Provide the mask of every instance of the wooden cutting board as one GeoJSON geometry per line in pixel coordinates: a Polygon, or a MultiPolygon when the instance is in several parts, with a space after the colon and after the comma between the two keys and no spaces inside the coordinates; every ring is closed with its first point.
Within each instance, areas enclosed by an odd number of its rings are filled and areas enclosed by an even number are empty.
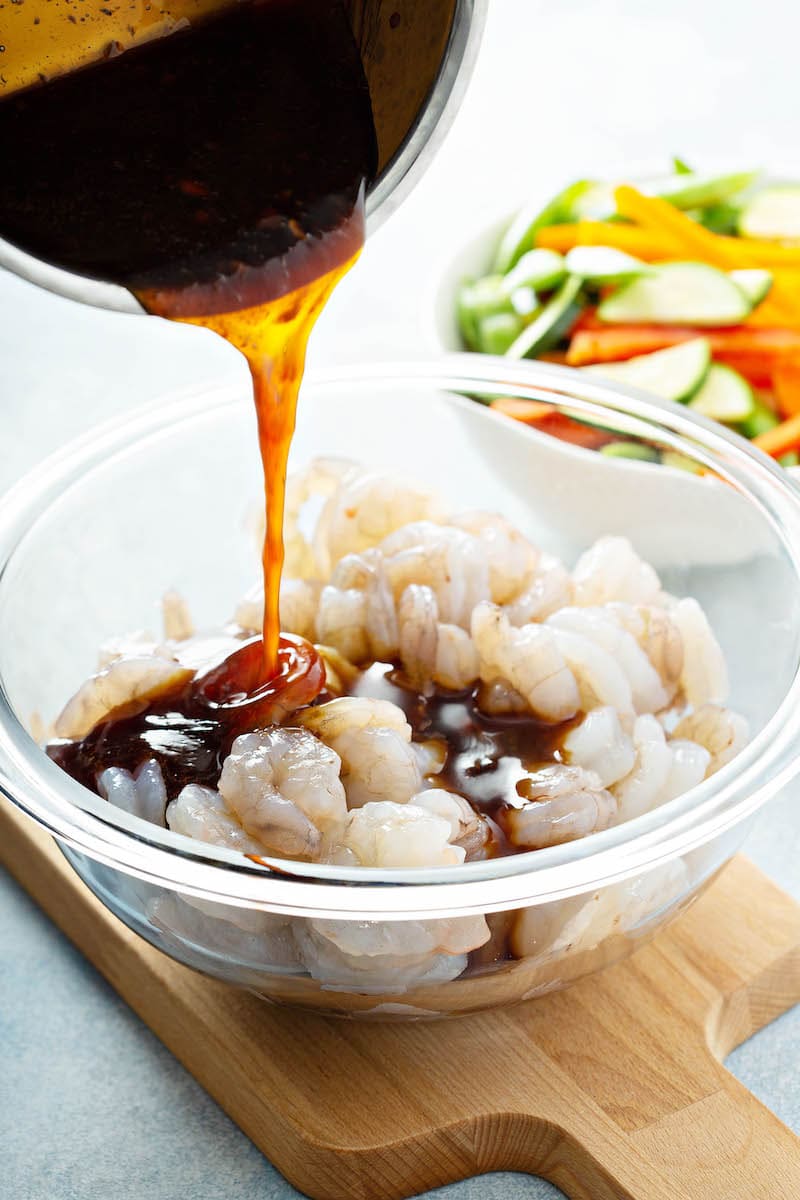
{"type": "Polygon", "coordinates": [[[4,802],[0,808],[0,858],[32,896],[295,1187],[320,1200],[391,1200],[486,1171],[508,1169],[543,1175],[575,1200],[800,1200],[800,1141],[720,1065],[727,1052],[800,999],[800,908],[744,858],[736,857],[689,911],[631,958],[565,990],[514,1008],[448,1021],[401,1024],[345,1022],[281,1009],[182,967],[142,941],[105,909],[71,870],[51,839],[4,802]]]}

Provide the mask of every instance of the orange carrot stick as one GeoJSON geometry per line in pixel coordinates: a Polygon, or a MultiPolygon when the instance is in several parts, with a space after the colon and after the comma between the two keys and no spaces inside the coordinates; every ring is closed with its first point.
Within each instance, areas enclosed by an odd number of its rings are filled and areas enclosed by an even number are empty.
{"type": "Polygon", "coordinates": [[[757,387],[771,387],[774,369],[779,362],[790,356],[800,360],[800,331],[786,328],[751,328],[740,326],[722,329],[641,325],[637,326],[615,326],[602,329],[582,329],[573,336],[567,355],[567,362],[574,367],[591,363],[619,361],[665,348],[701,336],[709,340],[714,360],[737,370],[757,387]]]}
{"type": "Polygon", "coordinates": [[[793,357],[780,360],[774,367],[772,382],[776,406],[781,417],[788,418],[800,414],[800,360],[793,357]]]}
{"type": "Polygon", "coordinates": [[[753,439],[753,444],[769,455],[778,458],[800,446],[800,414],[791,417],[780,424],[753,439]]]}

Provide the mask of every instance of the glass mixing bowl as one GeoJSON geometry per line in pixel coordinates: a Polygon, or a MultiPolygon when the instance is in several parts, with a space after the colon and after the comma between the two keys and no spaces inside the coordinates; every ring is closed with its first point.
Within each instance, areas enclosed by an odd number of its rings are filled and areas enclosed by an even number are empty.
{"type": "Polygon", "coordinates": [[[173,958],[276,1001],[352,1016],[434,1016],[467,1012],[540,995],[624,956],[685,907],[734,852],[766,801],[793,778],[798,766],[800,615],[800,503],[787,476],[742,440],[676,406],[664,406],[585,374],[537,363],[515,364],[482,356],[454,356],[441,364],[364,367],[309,378],[302,394],[294,464],[316,455],[341,455],[436,482],[455,507],[503,511],[544,547],[570,561],[601,533],[624,534],[657,569],[668,591],[697,596],[712,621],[731,668],[731,705],[748,716],[753,738],[737,759],[692,791],[635,820],[577,842],[515,856],[427,870],[358,869],[275,861],[275,869],[179,836],[117,810],[60,772],[33,739],[95,665],[97,645],[109,635],[157,625],[158,599],[169,586],[187,596],[199,627],[223,624],[259,569],[251,514],[261,492],[254,419],[246,389],[172,398],[94,433],[43,464],[0,503],[0,785],[6,796],[56,837],[70,863],[96,895],[125,923],[173,958]],[[500,394],[545,401],[563,415],[684,456],[700,473],[600,455],[499,416],[474,400],[500,394]],[[487,918],[491,940],[470,954],[435,954],[444,926],[451,947],[470,923],[487,918]]]}

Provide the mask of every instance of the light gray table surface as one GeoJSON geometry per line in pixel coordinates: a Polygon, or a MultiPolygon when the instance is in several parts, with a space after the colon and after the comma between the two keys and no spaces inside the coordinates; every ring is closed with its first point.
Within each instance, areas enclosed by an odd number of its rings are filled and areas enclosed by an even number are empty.
{"type": "MultiPolygon", "coordinates": [[[[635,0],[575,0],[556,6],[533,0],[491,0],[486,36],[474,82],[446,144],[416,192],[368,245],[361,261],[336,294],[313,338],[311,366],[370,358],[408,358],[433,350],[430,317],[435,278],[447,256],[484,223],[534,192],[544,196],[571,179],[634,163],[655,163],[676,152],[692,161],[768,165],[800,176],[797,139],[799,8],[788,0],[769,0],[747,6],[714,0],[673,0],[669,6],[644,5],[635,0]]],[[[0,1196],[15,1200],[219,1200],[285,1200],[296,1193],[8,877],[0,876],[0,1196]]],[[[205,333],[149,320],[90,312],[0,274],[0,486],[7,486],[44,455],[97,422],[184,385],[243,376],[235,354],[205,333]]],[[[728,1065],[789,1125],[800,1132],[800,1010],[794,1010],[733,1054],[728,1065]]],[[[747,848],[752,858],[784,887],[800,899],[800,797],[797,789],[764,812],[747,848]]],[[[533,1200],[562,1194],[538,1179],[498,1173],[428,1193],[449,1200],[533,1200]]]]}

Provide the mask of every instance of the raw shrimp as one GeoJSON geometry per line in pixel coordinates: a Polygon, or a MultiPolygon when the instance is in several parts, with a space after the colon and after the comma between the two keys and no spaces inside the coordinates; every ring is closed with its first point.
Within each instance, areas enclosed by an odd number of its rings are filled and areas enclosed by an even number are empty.
{"type": "Polygon", "coordinates": [[[443,502],[436,492],[413,480],[399,475],[355,471],[342,478],[338,487],[329,498],[320,515],[314,538],[314,549],[318,561],[333,565],[349,554],[362,552],[378,545],[392,532],[413,522],[443,520],[445,515],[443,502]]]}
{"type": "Polygon", "coordinates": [[[372,801],[391,801],[404,805],[423,786],[419,754],[411,742],[411,729],[401,709],[388,701],[362,697],[341,697],[324,704],[306,709],[296,716],[296,720],[304,729],[309,730],[335,751],[342,763],[341,780],[345,788],[348,808],[358,808],[372,801]]]}
{"type": "Polygon", "coordinates": [[[661,594],[661,586],[657,574],[651,566],[639,558],[628,540],[623,537],[602,537],[581,556],[573,571],[574,603],[580,606],[602,605],[610,601],[624,601],[634,604],[656,604],[661,594]]]}
{"type": "Polygon", "coordinates": [[[511,839],[518,847],[537,849],[569,842],[606,829],[615,817],[617,806],[614,796],[602,786],[599,776],[582,768],[557,764],[530,774],[516,789],[526,801],[519,807],[507,808],[506,821],[511,839]]]}
{"type": "Polygon", "coordinates": [[[412,797],[411,804],[442,817],[450,823],[450,840],[452,844],[464,849],[467,861],[483,857],[486,844],[490,840],[491,832],[489,825],[485,818],[474,810],[467,800],[461,796],[441,788],[429,788],[412,797]]]}
{"type": "Polygon", "coordinates": [[[219,790],[228,808],[240,821],[245,831],[274,852],[292,857],[314,858],[319,851],[323,835],[346,818],[345,790],[339,777],[341,764],[338,754],[305,729],[274,727],[238,736],[224,762],[219,782],[219,790]]]}
{"type": "Polygon", "coordinates": [[[160,765],[155,759],[148,759],[132,774],[123,768],[109,767],[101,772],[97,780],[98,793],[105,799],[120,809],[149,822],[164,827],[167,793],[160,765]]]}
{"type": "Polygon", "coordinates": [[[676,602],[670,609],[669,615],[680,633],[683,641],[684,655],[680,681],[686,700],[695,707],[711,703],[723,703],[728,695],[728,676],[724,656],[717,640],[701,607],[694,598],[684,598],[676,602]]]}
{"type": "Polygon", "coordinates": [[[579,693],[579,706],[585,713],[599,706],[610,705],[623,715],[633,712],[633,699],[630,684],[624,671],[613,655],[583,635],[547,624],[546,630],[553,639],[554,645],[574,680],[579,693]]]}
{"type": "Polygon", "coordinates": [[[450,689],[458,691],[466,689],[478,678],[479,670],[478,656],[469,634],[458,626],[439,622],[437,598],[431,588],[411,583],[403,592],[398,609],[399,654],[404,671],[412,684],[421,692],[428,690],[432,681],[450,689]]]}
{"type": "Polygon", "coordinates": [[[746,744],[749,734],[747,720],[739,714],[715,704],[705,704],[679,721],[673,732],[673,737],[677,739],[685,738],[705,748],[710,756],[706,774],[711,775],[733,759],[746,744]]]}
{"type": "Polygon", "coordinates": [[[220,963],[224,962],[232,981],[241,981],[240,967],[251,968],[261,974],[267,969],[284,974],[301,975],[305,969],[294,937],[293,918],[166,892],[147,903],[148,918],[176,945],[184,960],[188,950],[191,962],[192,951],[198,944],[218,954],[220,963]]]}
{"type": "MultiPolygon", "coordinates": [[[[411,987],[423,984],[445,983],[457,978],[467,966],[467,954],[433,953],[387,954],[349,954],[342,950],[318,927],[322,922],[299,922],[294,932],[307,972],[327,989],[355,990],[360,994],[394,995],[401,994],[411,987]]],[[[364,922],[365,932],[379,946],[386,937],[391,922],[364,922]]],[[[421,922],[412,922],[408,940],[413,943],[421,922]]]]}
{"type": "Polygon", "coordinates": [[[657,672],[669,702],[673,699],[679,686],[684,660],[683,638],[679,629],[665,609],[651,605],[632,605],[620,602],[613,602],[606,607],[616,618],[622,627],[633,636],[648,658],[657,672]]]}
{"type": "Polygon", "coordinates": [[[672,758],[669,771],[657,803],[663,804],[689,791],[700,783],[706,776],[711,756],[706,748],[690,740],[671,738],[668,743],[672,758]]]}
{"type": "Polygon", "coordinates": [[[479,709],[488,715],[523,714],[530,711],[528,703],[523,696],[512,688],[504,680],[496,679],[489,683],[482,681],[479,686],[476,697],[476,702],[479,709]]]}
{"type": "MultiPolygon", "coordinates": [[[[282,630],[310,640],[313,636],[321,585],[317,580],[309,579],[290,578],[283,575],[280,586],[280,621],[282,630]]],[[[234,621],[247,632],[260,633],[262,629],[264,604],[263,585],[258,584],[248,591],[237,606],[234,616],[234,621]]]]}
{"type": "Polygon", "coordinates": [[[174,659],[155,654],[115,659],[97,673],[84,682],[56,719],[55,732],[58,737],[76,739],[84,738],[101,721],[116,709],[134,701],[147,701],[185,685],[194,674],[174,659]]]}
{"type": "Polygon", "coordinates": [[[436,595],[441,620],[467,629],[475,606],[490,596],[489,568],[485,546],[478,539],[463,530],[426,521],[418,521],[398,529],[382,542],[380,548],[384,556],[388,580],[397,601],[410,583],[428,586],[436,595]]]}
{"type": "MultiPolygon", "coordinates": [[[[304,470],[289,475],[286,482],[284,533],[284,575],[293,578],[327,580],[332,565],[328,557],[318,558],[314,546],[301,527],[307,505],[315,500],[322,501],[329,499],[346,479],[355,477],[360,469],[353,461],[341,458],[320,458],[313,459],[304,470]]],[[[258,541],[263,542],[263,524],[258,541]]]]}
{"type": "Polygon", "coordinates": [[[321,592],[316,621],[316,633],[318,641],[336,647],[349,661],[359,664],[377,660],[388,661],[397,653],[398,633],[394,599],[388,583],[381,553],[376,550],[367,550],[363,554],[347,556],[338,563],[329,584],[321,592]]]}
{"type": "Polygon", "coordinates": [[[504,611],[513,625],[517,626],[543,620],[554,612],[572,603],[572,581],[566,567],[557,559],[551,555],[543,554],[539,560],[534,573],[525,586],[525,590],[504,607],[504,611]]]}
{"type": "MultiPolygon", "coordinates": [[[[482,915],[418,921],[378,922],[313,919],[298,929],[297,936],[308,972],[330,986],[354,986],[363,991],[399,991],[413,982],[443,981],[458,977],[467,965],[466,953],[487,941],[490,932],[482,915]]],[[[465,848],[451,844],[454,823],[453,814],[444,816],[415,803],[372,802],[350,813],[340,842],[329,848],[328,861],[353,866],[400,868],[457,865],[465,860],[465,848]]]]}
{"type": "Polygon", "coordinates": [[[551,627],[570,631],[586,638],[600,648],[609,653],[625,675],[629,685],[633,707],[637,713],[658,711],[668,704],[669,697],[654,666],[633,636],[622,627],[615,615],[606,608],[594,607],[568,607],[560,610],[548,618],[546,623],[551,627]]]}
{"type": "Polygon", "coordinates": [[[521,627],[514,627],[499,607],[484,602],[475,608],[472,618],[472,637],[480,659],[481,677],[487,684],[499,680],[523,696],[534,715],[553,722],[565,720],[575,715],[579,705],[578,687],[556,643],[554,632],[542,626],[531,624],[521,627]]]}
{"type": "Polygon", "coordinates": [[[497,604],[505,604],[515,599],[528,584],[539,560],[539,551],[525,536],[503,517],[498,514],[476,511],[457,515],[449,519],[449,524],[464,530],[477,538],[484,549],[489,567],[490,599],[497,604]]]}
{"type": "Polygon", "coordinates": [[[181,641],[190,638],[195,632],[193,622],[188,604],[182,595],[176,589],[171,589],[162,596],[162,616],[165,639],[181,641]]]}
{"type": "Polygon", "coordinates": [[[578,726],[569,732],[563,743],[563,753],[568,764],[580,767],[594,772],[606,788],[628,775],[633,768],[636,756],[632,740],[622,727],[617,713],[612,707],[606,706],[591,711],[578,726]]]}
{"type": "Polygon", "coordinates": [[[588,896],[578,896],[548,904],[529,907],[520,913],[510,939],[512,951],[518,958],[571,955],[592,951],[614,935],[641,936],[656,924],[688,894],[690,879],[683,859],[675,859],[624,882],[610,885],[588,896]]]}
{"type": "Polygon", "coordinates": [[[176,799],[169,804],[166,811],[167,825],[172,831],[200,841],[217,845],[246,854],[263,855],[266,847],[259,841],[247,834],[239,822],[227,809],[222,797],[217,791],[195,784],[191,784],[184,787],[176,799]]]}
{"type": "Polygon", "coordinates": [[[637,717],[633,730],[633,742],[636,753],[636,760],[630,773],[611,788],[619,802],[619,822],[626,821],[649,811],[659,803],[672,767],[672,753],[666,741],[664,730],[655,717],[649,714],[637,717]]]}
{"type": "Polygon", "coordinates": [[[452,816],[441,816],[429,807],[410,802],[400,804],[388,801],[372,801],[350,812],[343,828],[337,831],[326,853],[327,860],[335,863],[352,861],[353,855],[358,865],[398,868],[410,868],[430,866],[454,866],[464,862],[466,854],[465,847],[451,843],[453,828],[452,816]]]}
{"type": "Polygon", "coordinates": [[[164,642],[157,639],[148,630],[137,630],[115,637],[108,638],[101,643],[98,653],[98,670],[102,670],[118,659],[153,656],[169,659],[173,657],[171,650],[164,642]]]}

